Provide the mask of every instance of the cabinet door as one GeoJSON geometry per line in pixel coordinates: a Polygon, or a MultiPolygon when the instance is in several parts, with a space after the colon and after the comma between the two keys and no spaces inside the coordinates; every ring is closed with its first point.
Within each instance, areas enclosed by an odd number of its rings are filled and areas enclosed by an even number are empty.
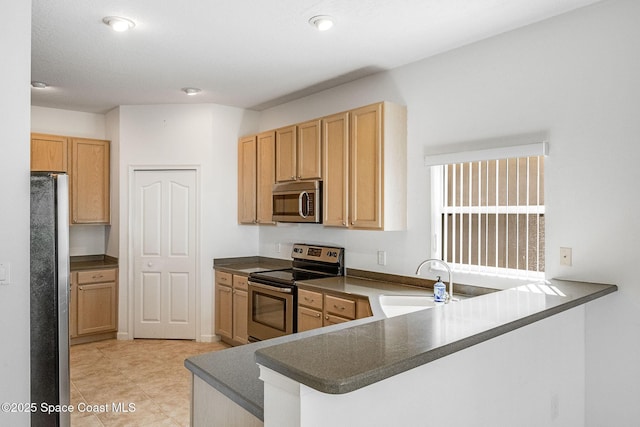
{"type": "Polygon", "coordinates": [[[322,119],[323,181],[323,226],[348,227],[348,191],[349,157],[349,113],[340,113],[322,119]]]}
{"type": "Polygon", "coordinates": [[[233,312],[232,289],[230,286],[224,286],[219,283],[216,283],[215,288],[215,333],[222,336],[230,339],[232,338],[233,312]]]}
{"type": "Polygon", "coordinates": [[[110,220],[110,185],[109,181],[110,173],[109,169],[110,164],[109,141],[72,138],[70,143],[71,159],[71,224],[108,224],[110,220]]]}
{"type": "Polygon", "coordinates": [[[273,185],[275,182],[275,131],[271,131],[262,133],[257,136],[257,217],[256,219],[259,224],[275,224],[272,219],[273,202],[272,197],[273,185]]]}
{"type": "Polygon", "coordinates": [[[319,311],[311,309],[304,307],[298,307],[298,332],[301,332],[322,327],[323,325],[322,313],[319,311]]]}
{"type": "Polygon", "coordinates": [[[238,149],[238,222],[244,224],[251,224],[256,222],[256,205],[257,165],[256,136],[250,136],[239,140],[238,149]]]}
{"type": "Polygon", "coordinates": [[[240,289],[233,289],[233,338],[234,340],[244,344],[248,343],[248,292],[240,289]]]}
{"type": "Polygon", "coordinates": [[[321,120],[315,120],[297,125],[297,179],[319,179],[322,177],[321,162],[322,157],[321,120]]]}
{"type": "Polygon", "coordinates": [[[43,171],[68,172],[68,141],[66,137],[61,136],[38,134],[31,134],[31,171],[43,171]]]}
{"type": "Polygon", "coordinates": [[[343,318],[338,316],[327,314],[326,314],[324,319],[323,326],[327,326],[337,324],[348,322],[352,320],[352,319],[343,318]]]}
{"type": "Polygon", "coordinates": [[[276,139],[276,153],[275,157],[276,165],[276,182],[293,181],[298,179],[297,172],[297,155],[296,157],[297,141],[296,126],[291,126],[279,129],[275,131],[276,139]]]}
{"type": "Polygon", "coordinates": [[[77,330],[78,336],[103,332],[117,331],[117,313],[116,286],[115,282],[109,282],[107,283],[101,283],[82,285],[77,286],[77,302],[78,306],[77,317],[77,330]]]}
{"type": "Polygon", "coordinates": [[[355,228],[378,229],[383,227],[382,208],[383,204],[381,182],[382,184],[382,115],[383,105],[379,103],[351,111],[350,148],[350,202],[349,207],[351,226],[355,228]]]}

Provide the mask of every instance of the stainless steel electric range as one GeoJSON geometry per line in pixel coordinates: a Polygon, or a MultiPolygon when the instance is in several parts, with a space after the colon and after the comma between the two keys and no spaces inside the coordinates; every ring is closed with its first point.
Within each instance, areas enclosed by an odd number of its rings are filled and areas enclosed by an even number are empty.
{"type": "Polygon", "coordinates": [[[297,281],[328,277],[342,276],[345,272],[344,257],[344,248],[295,243],[292,250],[292,268],[250,273],[248,285],[249,293],[248,326],[249,341],[254,342],[264,340],[297,332],[297,281]]]}

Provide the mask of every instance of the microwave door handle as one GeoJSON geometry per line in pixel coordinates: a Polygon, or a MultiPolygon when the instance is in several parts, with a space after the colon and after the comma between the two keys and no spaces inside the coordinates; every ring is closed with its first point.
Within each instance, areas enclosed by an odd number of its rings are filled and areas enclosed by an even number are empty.
{"type": "Polygon", "coordinates": [[[309,199],[308,192],[304,191],[299,194],[298,200],[299,210],[299,215],[303,218],[307,218],[308,216],[308,197],[309,199]],[[303,198],[304,200],[306,196],[306,201],[303,202],[303,198]]]}

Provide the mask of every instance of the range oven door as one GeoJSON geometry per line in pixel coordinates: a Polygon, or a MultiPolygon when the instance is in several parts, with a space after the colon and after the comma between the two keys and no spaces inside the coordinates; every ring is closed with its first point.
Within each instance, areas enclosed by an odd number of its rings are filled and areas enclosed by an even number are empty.
{"type": "Polygon", "coordinates": [[[291,334],[295,332],[295,314],[296,306],[294,286],[282,286],[259,283],[250,280],[248,283],[249,294],[248,323],[248,333],[250,341],[259,341],[286,335],[291,334]]]}

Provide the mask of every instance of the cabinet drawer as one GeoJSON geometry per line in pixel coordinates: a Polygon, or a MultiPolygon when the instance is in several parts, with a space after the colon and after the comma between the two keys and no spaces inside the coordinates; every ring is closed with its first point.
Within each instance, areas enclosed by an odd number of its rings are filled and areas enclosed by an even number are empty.
{"type": "Polygon", "coordinates": [[[320,310],[322,310],[323,305],[322,302],[322,294],[320,293],[307,290],[303,289],[298,289],[298,303],[299,305],[320,310]]]}
{"type": "Polygon", "coordinates": [[[247,291],[248,289],[248,277],[236,275],[233,275],[233,288],[239,290],[243,290],[247,291]]]}
{"type": "Polygon", "coordinates": [[[80,271],[78,272],[77,283],[80,284],[101,283],[108,282],[112,282],[116,281],[116,269],[107,269],[103,270],[80,271]]]}
{"type": "Polygon", "coordinates": [[[232,274],[224,272],[216,271],[215,274],[215,279],[216,283],[222,284],[222,285],[231,287],[232,285],[232,274]]]}
{"type": "Polygon", "coordinates": [[[330,295],[325,295],[325,309],[327,313],[336,314],[342,317],[350,319],[355,319],[356,310],[356,306],[355,301],[334,296],[330,295]]]}

